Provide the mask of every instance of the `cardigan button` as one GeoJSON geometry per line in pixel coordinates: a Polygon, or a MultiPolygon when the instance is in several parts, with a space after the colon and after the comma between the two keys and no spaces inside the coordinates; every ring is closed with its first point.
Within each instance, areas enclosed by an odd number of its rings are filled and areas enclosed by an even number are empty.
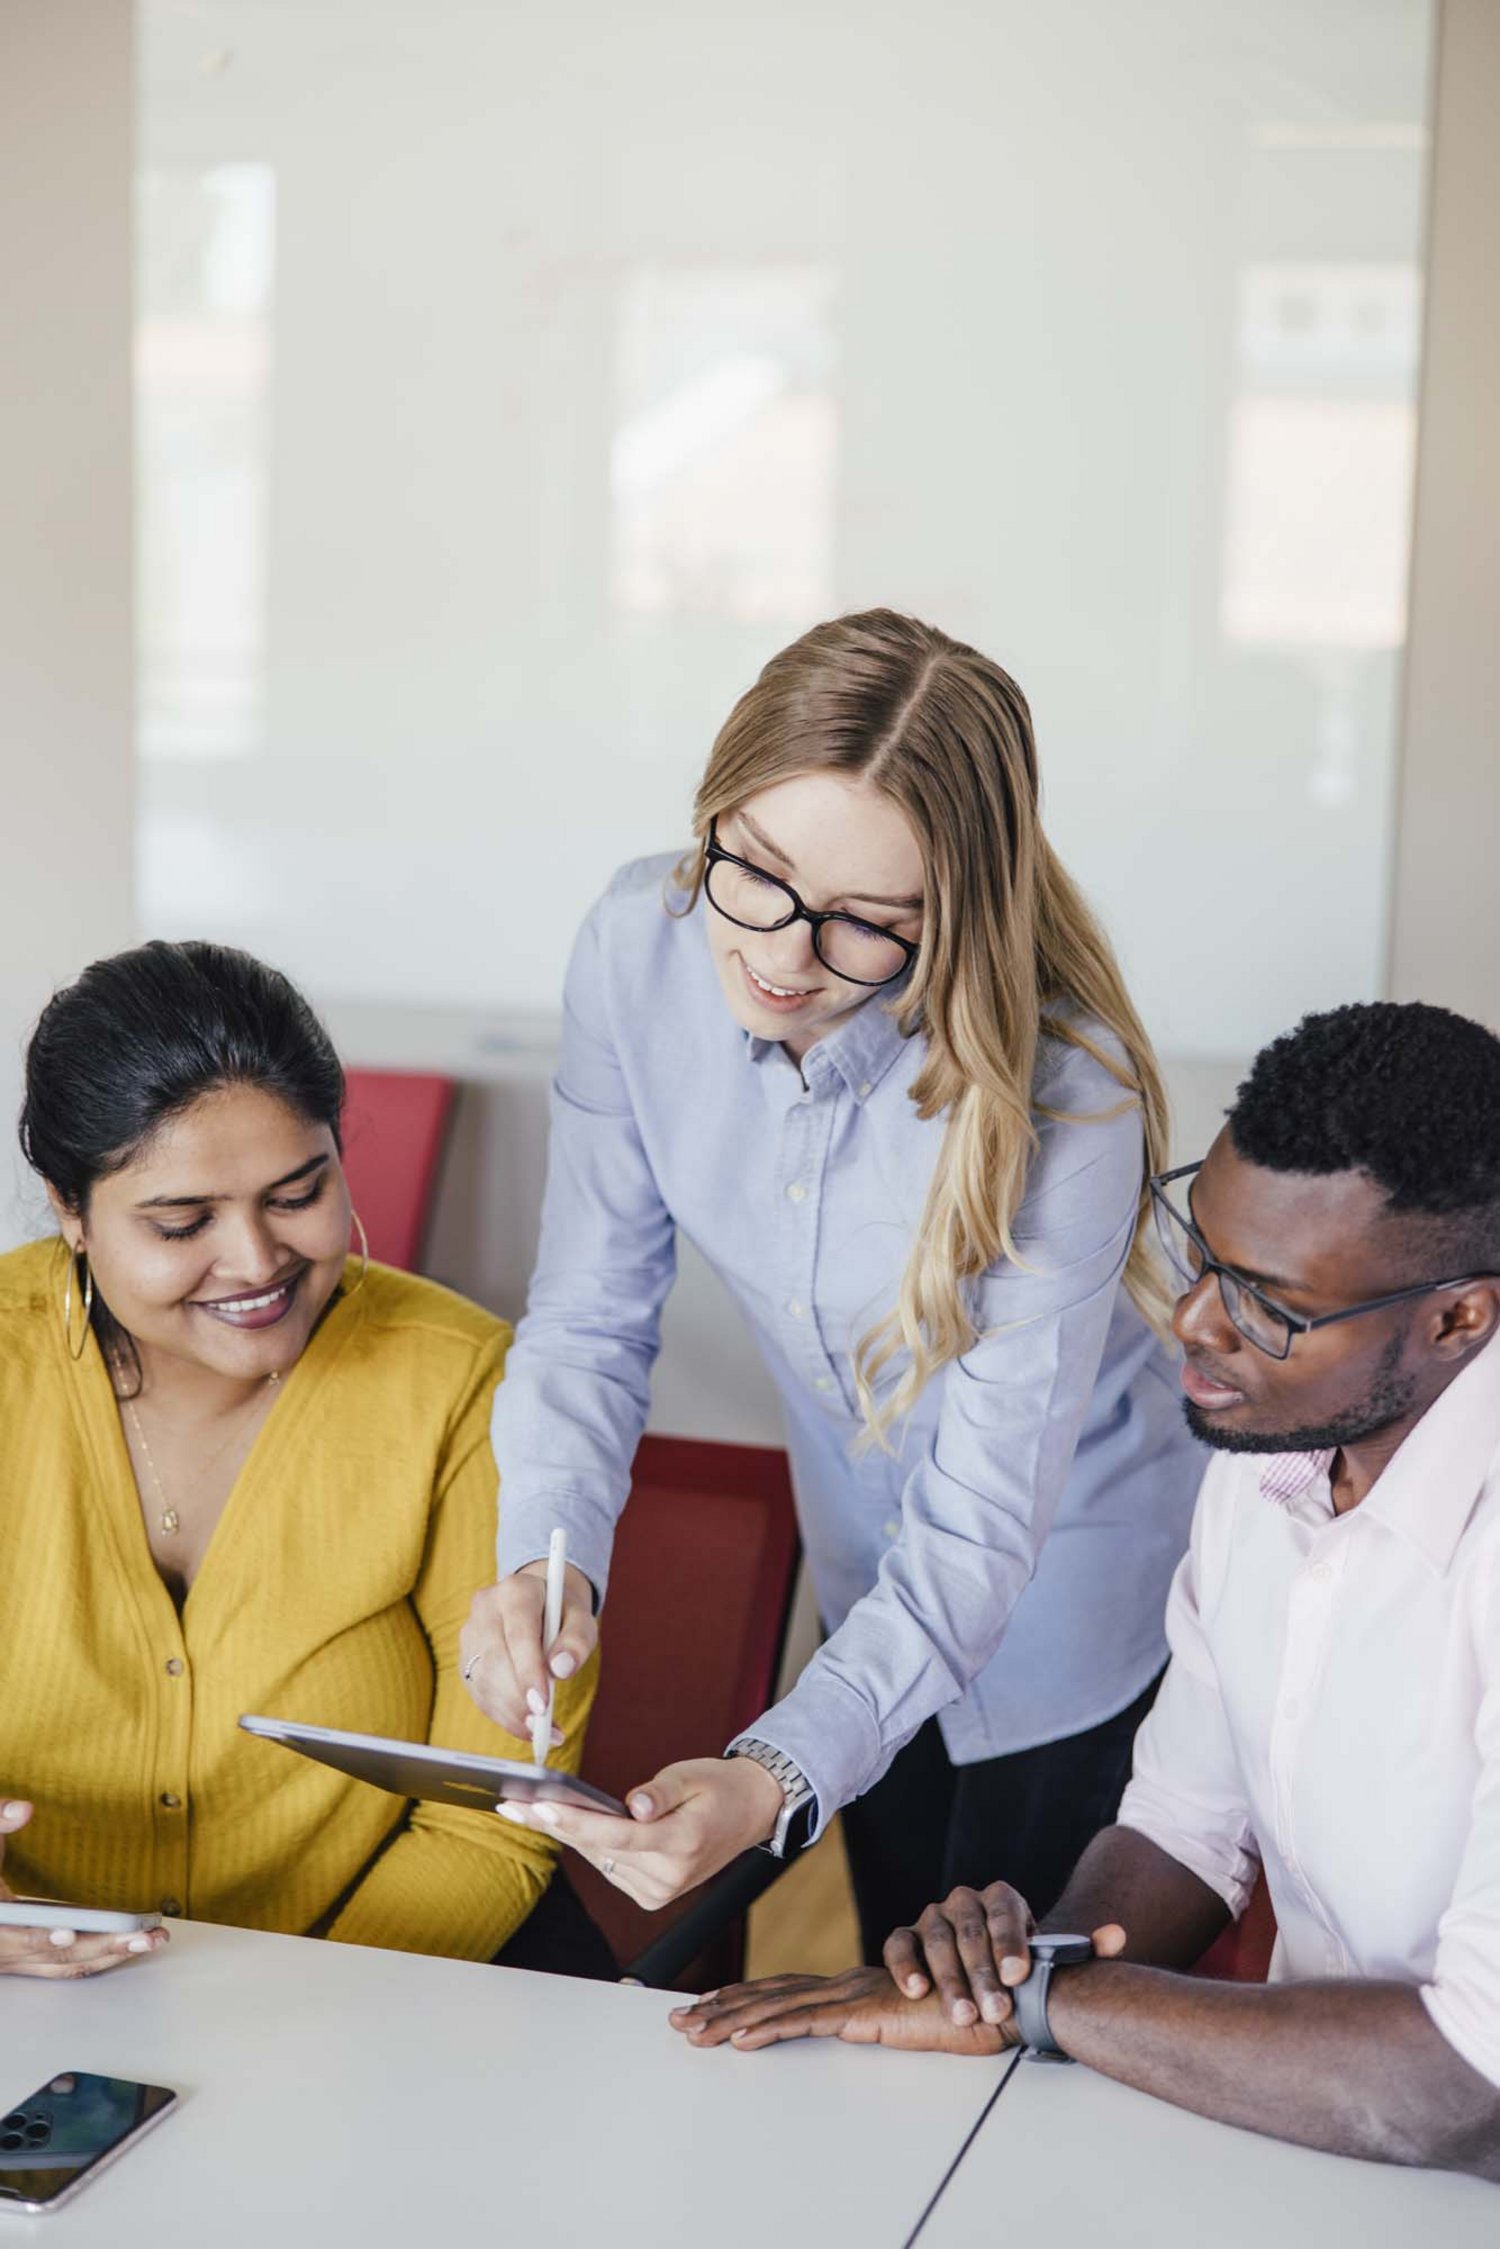
{"type": "Polygon", "coordinates": [[[172,1791],[168,1790],[162,1792],[159,1798],[159,1802],[164,1809],[175,1810],[181,1808],[183,1800],[181,1796],[172,1791]]]}
{"type": "Polygon", "coordinates": [[[184,1667],[183,1661],[175,1656],[166,1660],[164,1668],[168,1676],[176,1678],[183,1673],[184,1667]]]}
{"type": "Polygon", "coordinates": [[[165,1915],[176,1917],[182,1914],[182,1903],[178,1898],[168,1896],[160,1900],[160,1911],[165,1915]]]}

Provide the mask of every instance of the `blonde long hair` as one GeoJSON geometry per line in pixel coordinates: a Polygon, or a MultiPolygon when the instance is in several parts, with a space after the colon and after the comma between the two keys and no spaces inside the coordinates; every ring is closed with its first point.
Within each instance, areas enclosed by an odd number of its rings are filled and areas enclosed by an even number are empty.
{"type": "MultiPolygon", "coordinates": [[[[928,625],[888,610],[872,610],[818,626],[770,660],[719,731],[694,806],[696,845],[676,871],[685,913],[703,888],[707,828],[774,783],[811,771],[835,771],[876,787],[905,813],[923,854],[925,908],[919,959],[891,1009],[903,1035],[926,1034],[926,1058],[909,1091],[921,1118],[949,1120],[895,1306],[856,1346],[853,1369],[868,1436],[882,1442],[934,1374],[977,1340],[969,1286],[1003,1255],[1021,1264],[1011,1232],[1036,1144],[1032,1088],[1039,1039],[1046,1033],[1090,1054],[1122,1088],[1122,1100],[1101,1115],[1141,1107],[1148,1173],[1164,1168],[1168,1133],[1166,1099],[1151,1048],[1104,933],[1042,833],[1033,727],[1024,694],[998,664],[928,625]],[[904,1346],[911,1358],[904,1377],[881,1403],[876,1380],[904,1346]],[[1074,1016],[1113,1033],[1124,1063],[1086,1033],[1074,1016]]],[[[1150,1198],[1144,1184],[1124,1284],[1153,1323],[1164,1320],[1167,1300],[1145,1234],[1150,1198]]]]}

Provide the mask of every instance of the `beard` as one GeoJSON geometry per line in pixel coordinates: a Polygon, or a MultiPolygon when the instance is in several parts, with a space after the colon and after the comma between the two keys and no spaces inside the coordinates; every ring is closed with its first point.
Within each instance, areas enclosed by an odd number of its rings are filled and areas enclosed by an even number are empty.
{"type": "Polygon", "coordinates": [[[1399,1365],[1406,1339],[1399,1333],[1393,1337],[1375,1372],[1364,1399],[1326,1420],[1268,1432],[1237,1430],[1220,1426],[1213,1415],[1184,1399],[1184,1416],[1192,1435],[1209,1447],[1227,1452],[1268,1454],[1334,1451],[1370,1440],[1409,1415],[1417,1399],[1418,1385],[1412,1377],[1401,1373],[1399,1365]]]}

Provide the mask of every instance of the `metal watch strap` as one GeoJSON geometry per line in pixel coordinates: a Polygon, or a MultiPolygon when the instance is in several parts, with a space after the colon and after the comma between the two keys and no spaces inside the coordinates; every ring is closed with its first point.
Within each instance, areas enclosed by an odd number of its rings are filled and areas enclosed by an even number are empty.
{"type": "Polygon", "coordinates": [[[1079,1963],[1094,1956],[1090,1938],[1076,1935],[1055,1935],[1043,1933],[1028,1940],[1032,1967],[1025,1981],[1011,1988],[1011,1996],[1024,2059],[1058,2062],[1072,2061],[1052,2036],[1047,2009],[1048,1991],[1055,1966],[1079,1963]]]}
{"type": "Polygon", "coordinates": [[[781,1858],[802,1849],[809,1838],[816,1802],[813,1788],[793,1759],[786,1753],[752,1736],[734,1742],[724,1754],[726,1758],[747,1757],[765,1767],[782,1790],[783,1806],[770,1839],[758,1846],[781,1858]]]}

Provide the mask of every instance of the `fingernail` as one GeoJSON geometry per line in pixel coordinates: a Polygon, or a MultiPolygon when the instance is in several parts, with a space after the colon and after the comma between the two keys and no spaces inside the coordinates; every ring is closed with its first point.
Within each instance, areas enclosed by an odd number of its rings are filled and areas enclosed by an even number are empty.
{"type": "Polygon", "coordinates": [[[654,1811],[654,1802],[647,1794],[638,1793],[630,1798],[630,1808],[635,1817],[650,1818],[654,1811]]]}
{"type": "Polygon", "coordinates": [[[1005,2019],[1009,2012],[1008,2004],[1001,1995],[993,1993],[986,1995],[982,2005],[985,2019],[992,2023],[999,2023],[1005,2019]]]}
{"type": "Polygon", "coordinates": [[[564,1651],[554,1656],[551,1660],[550,1668],[554,1678],[565,1679],[571,1676],[577,1668],[576,1659],[570,1652],[564,1651]]]}
{"type": "Polygon", "coordinates": [[[76,1932],[65,1929],[54,1929],[50,1934],[50,1941],[53,1946],[60,1948],[69,1948],[76,1942],[76,1932]]]}
{"type": "Polygon", "coordinates": [[[562,1729],[555,1725],[552,1729],[551,1744],[554,1748],[560,1747],[564,1744],[565,1737],[562,1729]]]}
{"type": "Polygon", "coordinates": [[[139,1934],[129,1939],[125,1948],[130,1954],[142,1954],[153,1950],[151,1938],[145,1934],[139,1934]]]}
{"type": "Polygon", "coordinates": [[[20,1801],[6,1801],[0,1808],[0,1815],[7,1819],[17,1816],[23,1807],[20,1801]]]}
{"type": "Polygon", "coordinates": [[[908,1979],[905,1987],[909,1996],[920,1997],[924,1995],[926,1988],[924,1981],[920,1976],[913,1975],[908,1979]]]}
{"type": "Polygon", "coordinates": [[[1026,1964],[1017,1956],[1011,1955],[1002,1959],[1000,1970],[1001,1978],[1008,1982],[1017,1982],[1024,1979],[1026,1974],[1026,1964]]]}
{"type": "Polygon", "coordinates": [[[495,1808],[500,1816],[516,1824],[524,1825],[528,1824],[528,1816],[524,1807],[510,1802],[502,1802],[495,1808]]]}
{"type": "Polygon", "coordinates": [[[953,2021],[958,2025],[967,2026],[976,2019],[976,2010],[971,2000],[960,2000],[952,2003],[951,2012],[953,2021]]]}
{"type": "Polygon", "coordinates": [[[546,1708],[545,1698],[538,1689],[532,1688],[527,1690],[526,1700],[528,1709],[533,1715],[541,1715],[546,1708]]]}
{"type": "Polygon", "coordinates": [[[558,1821],[558,1814],[555,1807],[546,1803],[537,1803],[532,1808],[532,1817],[540,1824],[550,1829],[555,1829],[558,1821]]]}

